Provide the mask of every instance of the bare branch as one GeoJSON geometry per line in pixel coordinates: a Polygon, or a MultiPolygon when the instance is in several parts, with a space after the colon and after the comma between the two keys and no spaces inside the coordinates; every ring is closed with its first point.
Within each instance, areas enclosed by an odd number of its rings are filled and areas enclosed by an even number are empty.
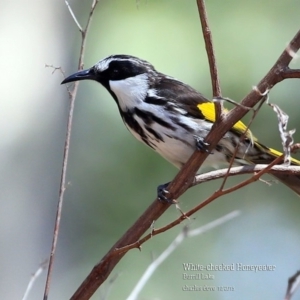
{"type": "Polygon", "coordinates": [[[300,69],[294,69],[286,68],[286,69],[283,74],[284,79],[291,78],[295,78],[299,79],[300,77],[300,69]]]}
{"type": "Polygon", "coordinates": [[[207,54],[210,70],[212,83],[213,95],[214,98],[220,98],[221,96],[221,90],[216,61],[213,45],[211,31],[208,23],[207,14],[205,6],[204,0],[197,0],[198,9],[201,23],[202,31],[205,43],[207,54]]]}
{"type": "MultiPolygon", "coordinates": [[[[264,164],[261,164],[257,165],[250,165],[246,166],[232,167],[229,171],[229,173],[227,168],[223,169],[216,170],[206,173],[195,176],[195,180],[192,186],[193,186],[206,182],[222,178],[223,178],[227,173],[229,177],[245,174],[249,174],[259,172],[265,169],[268,165],[264,164]]],[[[287,174],[300,175],[300,167],[298,166],[297,166],[274,165],[268,172],[268,173],[273,174],[287,174]]]]}
{"type": "Polygon", "coordinates": [[[81,45],[79,61],[78,66],[78,70],[83,69],[84,65],[83,60],[84,62],[84,57],[86,41],[86,35],[89,29],[94,12],[99,1],[100,0],[93,0],[89,15],[85,29],[81,32],[82,34],[82,41],[81,45]]]}
{"type": "Polygon", "coordinates": [[[65,79],[65,73],[62,68],[63,67],[59,66],[58,67],[51,64],[45,64],[46,69],[47,68],[51,68],[53,69],[52,74],[53,74],[57,71],[59,71],[63,76],[65,79]]]}

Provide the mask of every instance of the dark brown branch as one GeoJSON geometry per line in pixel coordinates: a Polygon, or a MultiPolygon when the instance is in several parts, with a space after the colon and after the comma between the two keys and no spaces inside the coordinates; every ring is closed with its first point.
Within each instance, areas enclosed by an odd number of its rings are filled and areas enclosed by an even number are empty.
{"type": "Polygon", "coordinates": [[[216,120],[219,121],[222,116],[222,110],[223,108],[222,101],[219,101],[222,97],[219,77],[218,72],[214,50],[212,39],[211,31],[208,22],[207,14],[205,6],[204,0],[197,0],[197,4],[200,18],[202,31],[206,49],[209,65],[211,77],[213,97],[214,100],[218,100],[215,103],[215,108],[216,120]]]}
{"type": "Polygon", "coordinates": [[[210,69],[212,85],[213,93],[213,97],[215,98],[219,98],[223,95],[221,95],[221,90],[220,83],[216,61],[213,45],[211,32],[210,28],[208,24],[207,14],[204,2],[204,0],[197,0],[198,9],[200,18],[203,36],[204,38],[207,55],[210,69]]]}
{"type": "Polygon", "coordinates": [[[299,79],[300,77],[300,69],[294,69],[286,68],[284,72],[283,73],[283,77],[284,79],[291,78],[295,78],[299,79]]]}

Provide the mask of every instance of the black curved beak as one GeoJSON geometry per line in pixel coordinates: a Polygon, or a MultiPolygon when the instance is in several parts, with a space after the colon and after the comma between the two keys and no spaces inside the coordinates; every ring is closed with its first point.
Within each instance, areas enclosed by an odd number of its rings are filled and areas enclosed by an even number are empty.
{"type": "Polygon", "coordinates": [[[62,84],[68,83],[81,80],[85,80],[89,79],[91,80],[95,80],[95,73],[93,69],[91,67],[90,69],[79,71],[71,75],[64,79],[61,83],[62,84]]]}

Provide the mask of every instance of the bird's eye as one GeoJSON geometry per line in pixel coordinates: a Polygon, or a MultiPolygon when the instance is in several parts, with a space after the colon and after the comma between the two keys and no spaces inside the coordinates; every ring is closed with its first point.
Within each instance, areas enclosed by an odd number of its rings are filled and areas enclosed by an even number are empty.
{"type": "Polygon", "coordinates": [[[112,68],[110,71],[110,75],[111,79],[116,80],[117,80],[120,75],[118,74],[120,74],[120,70],[116,68],[112,68]]]}

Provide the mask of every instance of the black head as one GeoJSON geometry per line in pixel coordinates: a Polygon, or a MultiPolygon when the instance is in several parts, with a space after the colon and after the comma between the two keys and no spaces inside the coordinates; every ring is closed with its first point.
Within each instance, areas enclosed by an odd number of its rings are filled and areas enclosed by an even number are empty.
{"type": "Polygon", "coordinates": [[[155,73],[154,67],[149,63],[136,57],[128,55],[112,55],[100,61],[91,68],[86,70],[80,71],[68,77],[62,81],[62,84],[80,80],[84,80],[88,79],[97,81],[110,90],[109,81],[116,81],[125,79],[146,73],[155,73]]]}

